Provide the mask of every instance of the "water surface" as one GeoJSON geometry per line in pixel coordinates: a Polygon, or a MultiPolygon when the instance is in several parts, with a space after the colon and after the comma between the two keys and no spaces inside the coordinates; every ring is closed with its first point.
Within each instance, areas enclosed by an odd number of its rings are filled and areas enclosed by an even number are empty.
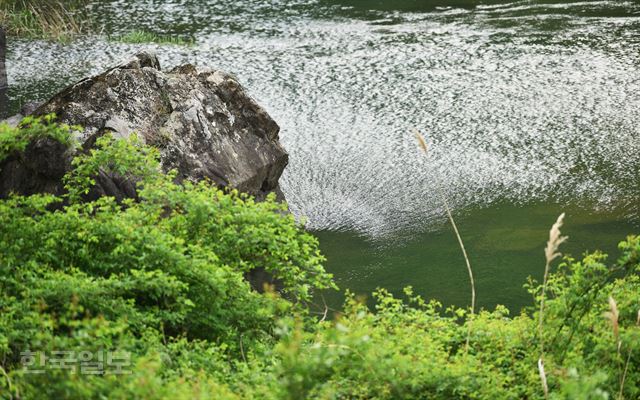
{"type": "Polygon", "coordinates": [[[289,0],[228,2],[219,0],[124,0],[93,3],[91,13],[106,26],[104,35],[87,37],[66,45],[40,41],[12,40],[9,49],[8,69],[13,111],[26,101],[45,98],[67,84],[119,62],[140,49],[156,50],[164,68],[190,62],[233,72],[282,127],[281,139],[292,158],[281,182],[292,211],[318,233],[331,270],[341,287],[365,294],[380,285],[398,291],[405,285],[413,285],[418,293],[462,306],[469,301],[465,266],[444,213],[440,193],[448,200],[466,242],[478,280],[478,303],[489,308],[500,302],[516,310],[529,301],[521,286],[528,275],[541,276],[542,252],[548,229],[560,212],[567,211],[566,231],[572,236],[566,250],[578,256],[584,249],[614,249],[617,242],[638,229],[640,190],[640,3],[621,1],[427,1],[289,0]],[[129,45],[110,42],[105,36],[122,34],[133,28],[195,37],[195,46],[129,45]],[[419,152],[410,129],[423,131],[430,149],[426,157],[419,152]]]}

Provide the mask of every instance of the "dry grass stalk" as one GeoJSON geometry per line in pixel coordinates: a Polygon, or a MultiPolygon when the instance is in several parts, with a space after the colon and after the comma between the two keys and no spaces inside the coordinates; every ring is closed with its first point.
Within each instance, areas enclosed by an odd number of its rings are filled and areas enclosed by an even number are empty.
{"type": "Polygon", "coordinates": [[[414,129],[413,130],[414,135],[418,141],[420,147],[426,156],[428,149],[428,148],[425,140],[423,136],[418,130],[414,129]]]}
{"type": "Polygon", "coordinates": [[[609,297],[608,301],[609,303],[610,310],[603,314],[605,318],[609,320],[612,326],[614,337],[616,341],[618,355],[621,347],[621,342],[619,336],[619,313],[615,299],[613,297],[609,297]]]}
{"type": "Polygon", "coordinates": [[[548,389],[546,375],[544,369],[544,340],[543,335],[544,331],[544,313],[545,299],[549,272],[551,263],[562,254],[558,250],[560,245],[567,240],[568,236],[561,236],[560,228],[562,227],[565,214],[562,213],[552,227],[549,233],[549,239],[545,251],[546,262],[543,281],[540,306],[539,315],[539,322],[538,331],[540,346],[540,357],[538,361],[538,366],[545,397],[546,400],[548,397],[548,389]]]}
{"type": "MultiPolygon", "coordinates": [[[[446,198],[443,193],[439,190],[439,194],[449,220],[453,228],[466,263],[466,265],[470,281],[471,289],[471,320],[468,324],[468,328],[465,347],[465,351],[468,351],[470,341],[471,329],[471,322],[475,313],[476,292],[475,287],[475,282],[469,259],[463,241],[453,218],[446,198]]],[[[418,142],[420,147],[424,154],[427,155],[428,147],[423,135],[417,130],[413,128],[413,132],[418,142]]]]}
{"type": "Polygon", "coordinates": [[[549,391],[548,386],[546,375],[544,368],[544,364],[542,358],[539,358],[538,363],[538,367],[539,373],[543,388],[545,399],[548,398],[549,391]]]}

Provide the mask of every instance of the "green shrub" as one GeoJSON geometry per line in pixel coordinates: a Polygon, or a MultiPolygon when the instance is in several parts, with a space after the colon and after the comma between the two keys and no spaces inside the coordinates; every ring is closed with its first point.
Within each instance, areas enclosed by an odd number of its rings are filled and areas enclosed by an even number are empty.
{"type": "Polygon", "coordinates": [[[37,118],[29,116],[23,119],[17,127],[12,127],[5,123],[0,123],[0,162],[5,159],[14,152],[20,152],[24,151],[28,144],[35,140],[43,138],[50,138],[68,146],[73,145],[73,131],[77,130],[80,128],[62,124],[58,124],[54,122],[56,116],[52,114],[41,118],[37,118]]]}
{"type": "MultiPolygon", "coordinates": [[[[407,289],[407,302],[395,298],[382,289],[376,293],[377,306],[374,313],[350,296],[343,314],[338,320],[310,329],[292,321],[281,326],[282,339],[277,347],[280,358],[278,369],[284,398],[419,399],[528,399],[544,398],[536,364],[538,358],[537,315],[525,313],[510,318],[505,308],[499,307],[493,312],[483,311],[474,317],[469,353],[464,351],[468,319],[467,310],[451,308],[444,310],[435,302],[426,303],[407,289]]],[[[547,310],[545,316],[547,352],[546,367],[552,399],[600,399],[618,397],[625,368],[626,372],[622,398],[636,399],[640,394],[640,269],[640,237],[633,236],[621,243],[622,257],[611,267],[603,265],[605,256],[599,253],[586,255],[582,261],[567,259],[551,277],[547,292],[547,310]],[[619,313],[617,340],[610,321],[603,317],[610,296],[617,301],[619,313]]],[[[538,297],[542,287],[530,282],[529,289],[538,297]]]]}
{"type": "MultiPolygon", "coordinates": [[[[317,240],[302,230],[272,197],[260,203],[236,192],[224,193],[206,182],[175,184],[173,175],[160,172],[156,151],[142,145],[135,136],[121,142],[104,135],[92,151],[78,156],[65,180],[67,194],[60,197],[50,195],[16,196],[0,201],[0,398],[13,399],[135,399],[249,398],[264,399],[544,399],[536,363],[539,356],[538,304],[541,298],[541,285],[531,280],[526,286],[534,298],[532,307],[512,317],[504,307],[469,315],[469,311],[425,301],[406,288],[404,301],[381,289],[374,294],[376,305],[372,310],[349,294],[343,312],[330,322],[311,319],[306,305],[316,290],[336,287],[323,268],[317,240]],[[34,367],[24,368],[25,354],[51,354],[58,350],[96,354],[128,354],[127,374],[86,375],[46,364],[37,375],[34,367]],[[136,179],[139,198],[118,203],[112,197],[82,203],[99,170],[136,179]],[[254,269],[266,269],[283,284],[282,293],[253,291],[243,276],[254,269]],[[468,352],[465,347],[469,323],[473,324],[468,352]]],[[[620,244],[621,257],[609,265],[603,253],[586,254],[582,260],[567,258],[548,278],[544,319],[545,364],[551,399],[636,398],[640,397],[640,237],[632,236],[620,244]]],[[[3,140],[9,152],[19,151],[42,134],[29,131],[44,123],[36,132],[63,132],[47,135],[67,140],[67,128],[32,120],[3,140]]]]}
{"type": "MultiPolygon", "coordinates": [[[[20,352],[65,349],[116,349],[124,343],[144,357],[159,343],[165,352],[173,341],[187,340],[187,351],[219,349],[224,358],[238,358],[246,345],[249,349],[260,348],[256,342],[273,342],[273,328],[278,316],[293,309],[303,311],[303,302],[309,300],[314,289],[334,287],[330,276],[323,269],[316,239],[301,230],[291,215],[271,197],[261,204],[235,192],[225,193],[206,183],[178,185],[160,171],[156,151],[142,146],[133,135],[128,141],[118,141],[106,136],[98,140],[96,149],[75,159],[74,170],[64,177],[68,193],[64,198],[50,195],[15,196],[0,202],[0,315],[0,356],[4,369],[19,375],[20,352]],[[139,179],[139,199],[118,204],[112,197],[90,202],[79,201],[95,182],[93,178],[100,169],[139,179]],[[287,301],[270,292],[261,294],[251,289],[243,275],[255,268],[263,268],[281,281],[287,301]],[[124,337],[107,334],[114,325],[124,337]],[[87,334],[97,323],[102,328],[87,334]],[[79,331],[89,342],[75,337],[79,331]]],[[[7,152],[22,151],[29,141],[44,135],[67,141],[68,127],[50,125],[51,117],[44,121],[29,120],[5,139],[7,152]]],[[[42,382],[43,376],[26,374],[25,382],[42,382]]],[[[51,380],[59,381],[59,371],[48,371],[51,380]]],[[[51,391],[62,390],[56,385],[47,385],[51,391]]],[[[75,386],[75,381],[61,384],[75,386]]]]}

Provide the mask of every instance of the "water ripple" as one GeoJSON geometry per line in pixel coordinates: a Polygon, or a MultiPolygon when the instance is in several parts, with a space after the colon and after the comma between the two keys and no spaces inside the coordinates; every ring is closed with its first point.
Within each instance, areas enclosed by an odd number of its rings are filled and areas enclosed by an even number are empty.
{"type": "Polygon", "coordinates": [[[559,2],[544,5],[530,2],[488,5],[471,10],[452,7],[439,10],[370,10],[309,1],[235,2],[183,0],[161,1],[126,2],[127,15],[118,14],[120,2],[94,5],[97,10],[111,20],[114,33],[136,20],[147,21],[137,26],[162,27],[169,32],[194,34],[198,39],[194,47],[118,44],[90,37],[65,46],[44,42],[16,41],[10,47],[8,70],[15,105],[23,100],[46,97],[62,86],[88,74],[96,73],[143,48],[156,50],[164,67],[190,62],[233,71],[282,126],[281,139],[292,158],[281,182],[292,211],[313,229],[354,230],[375,238],[402,230],[423,229],[444,215],[437,193],[442,191],[456,210],[504,201],[525,202],[534,200],[583,201],[604,208],[618,209],[630,219],[637,219],[640,188],[640,73],[639,5],[632,2],[559,2]],[[421,156],[409,131],[415,126],[426,135],[430,149],[427,157],[421,156]]]}

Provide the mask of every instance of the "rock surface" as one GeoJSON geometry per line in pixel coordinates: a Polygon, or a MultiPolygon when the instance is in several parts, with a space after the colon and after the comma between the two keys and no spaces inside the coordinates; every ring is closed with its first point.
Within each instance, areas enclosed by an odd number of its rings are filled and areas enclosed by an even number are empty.
{"type": "MultiPolygon", "coordinates": [[[[288,161],[288,156],[278,140],[279,127],[255,101],[251,99],[233,76],[217,70],[200,70],[191,65],[184,65],[167,72],[161,71],[158,60],[153,54],[141,53],[129,62],[113,68],[97,76],[83,80],[67,88],[33,111],[33,115],[56,114],[60,122],[84,127],[78,138],[84,149],[91,147],[97,137],[109,131],[116,137],[125,138],[135,131],[145,143],[160,149],[162,166],[165,170],[176,169],[180,180],[210,180],[220,187],[232,187],[261,199],[268,193],[275,192],[281,196],[278,181],[288,161]]],[[[0,198],[12,191],[24,194],[39,192],[59,193],[62,189],[60,179],[68,169],[72,154],[50,140],[41,140],[28,146],[24,153],[10,157],[0,164],[0,198]]],[[[135,196],[135,192],[128,181],[104,174],[98,177],[98,194],[114,195],[118,198],[135,196]]]]}

